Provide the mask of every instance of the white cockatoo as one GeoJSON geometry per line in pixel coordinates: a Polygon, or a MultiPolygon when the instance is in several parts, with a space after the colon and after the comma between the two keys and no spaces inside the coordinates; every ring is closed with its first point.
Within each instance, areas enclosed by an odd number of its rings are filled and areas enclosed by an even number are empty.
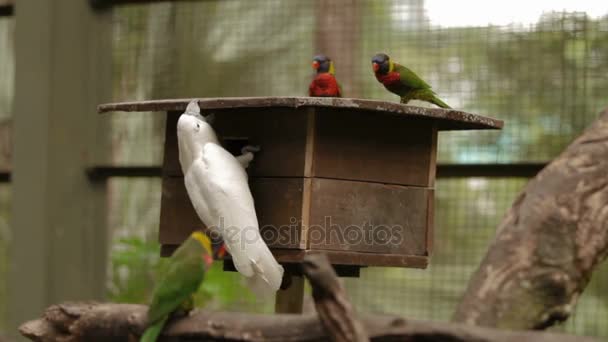
{"type": "Polygon", "coordinates": [[[245,169],[253,159],[253,152],[260,150],[252,146],[244,147],[240,156],[235,157],[221,146],[213,129],[201,114],[197,100],[192,100],[178,120],[177,131],[180,162],[188,195],[199,217],[206,226],[221,235],[237,270],[248,279],[249,287],[258,295],[266,295],[279,289],[283,274],[283,267],[278,263],[261,237],[253,200],[248,184],[248,177],[245,169]]]}

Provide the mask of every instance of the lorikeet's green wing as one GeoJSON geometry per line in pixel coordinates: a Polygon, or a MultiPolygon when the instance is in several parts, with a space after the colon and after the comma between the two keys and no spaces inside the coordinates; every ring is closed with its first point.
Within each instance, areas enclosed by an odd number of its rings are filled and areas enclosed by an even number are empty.
{"type": "Polygon", "coordinates": [[[343,91],[342,87],[340,83],[336,81],[338,87],[338,91],[339,91],[338,97],[344,97],[343,92],[343,91]]]}
{"type": "Polygon", "coordinates": [[[179,307],[181,303],[188,299],[198,288],[203,279],[205,271],[204,263],[202,258],[203,248],[194,239],[190,238],[175,252],[172,258],[167,272],[156,287],[148,313],[148,321],[152,323],[162,319],[179,307]]]}
{"type": "Polygon", "coordinates": [[[408,68],[404,66],[394,63],[394,70],[400,74],[400,80],[402,84],[409,88],[420,89],[431,89],[430,85],[428,84],[412,71],[408,68]]]}

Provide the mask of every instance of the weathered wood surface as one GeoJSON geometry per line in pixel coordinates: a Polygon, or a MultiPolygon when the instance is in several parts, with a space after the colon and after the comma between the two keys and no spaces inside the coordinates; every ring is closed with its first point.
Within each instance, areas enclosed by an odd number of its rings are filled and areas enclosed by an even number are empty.
{"type": "Polygon", "coordinates": [[[571,314],[594,269],[608,255],[608,109],[598,120],[530,182],[516,200],[499,227],[495,241],[491,245],[479,268],[472,278],[454,316],[455,321],[484,326],[517,329],[543,328],[564,320],[571,314]]]}
{"type": "MultiPolygon", "coordinates": [[[[411,119],[432,119],[437,121],[438,130],[496,129],[502,129],[504,122],[500,120],[451,109],[431,108],[420,107],[391,102],[363,99],[341,98],[288,97],[234,97],[232,98],[199,98],[199,105],[202,110],[206,110],[230,108],[251,108],[284,107],[294,108],[307,107],[323,107],[346,108],[371,111],[380,114],[395,115],[411,119]]],[[[125,112],[172,111],[183,112],[188,104],[192,99],[167,99],[163,100],[140,101],[102,104],[98,106],[98,113],[121,111],[125,112]]]]}
{"type": "MultiPolygon", "coordinates": [[[[255,206],[261,233],[270,247],[289,248],[299,248],[301,239],[301,231],[303,178],[252,178],[249,183],[251,191],[255,199],[255,206]]],[[[191,232],[204,226],[195,211],[189,199],[182,177],[163,177],[159,237],[159,243],[166,245],[180,244],[189,236],[191,232]]]]}
{"type": "Polygon", "coordinates": [[[361,342],[370,341],[364,327],[357,317],[351,304],[346,295],[345,289],[337,276],[328,259],[324,254],[312,254],[305,257],[302,267],[304,273],[311,283],[312,291],[312,296],[314,300],[317,313],[321,322],[332,341],[341,342],[361,342]]]}
{"type": "MultiPolygon", "coordinates": [[[[307,143],[307,109],[296,110],[288,108],[238,108],[236,109],[201,110],[203,115],[213,113],[214,117],[212,125],[222,145],[233,153],[240,154],[240,148],[246,145],[252,145],[261,146],[261,151],[257,152],[253,163],[249,164],[248,173],[251,177],[259,176],[270,177],[304,177],[305,148],[307,143]]],[[[177,122],[182,112],[170,112],[167,117],[166,126],[163,174],[170,176],[183,176],[178,157],[179,153],[176,130],[177,122]]]]}
{"type": "Polygon", "coordinates": [[[296,276],[289,274],[285,274],[282,286],[282,288],[277,291],[275,301],[275,312],[285,314],[302,314],[304,306],[305,284],[304,276],[296,276]],[[287,283],[283,289],[285,283],[287,283]]]}
{"type": "MultiPolygon", "coordinates": [[[[404,255],[371,253],[342,251],[322,250],[330,259],[331,263],[335,266],[360,266],[362,265],[369,266],[388,267],[386,266],[413,268],[418,268],[423,269],[428,267],[429,260],[429,256],[404,255]]],[[[320,252],[317,250],[308,250],[286,249],[273,248],[271,250],[278,262],[285,263],[301,263],[307,255],[320,252]]],[[[161,256],[170,256],[180,245],[167,244],[161,246],[161,256]]]]}
{"type": "MultiPolygon", "coordinates": [[[[328,336],[316,315],[312,314],[299,315],[281,314],[269,315],[222,312],[194,311],[190,316],[168,323],[161,341],[266,341],[281,342],[328,341],[328,336]]],[[[132,342],[143,332],[146,321],[147,306],[130,304],[103,304],[71,303],[49,306],[42,318],[24,323],[19,329],[22,335],[33,341],[49,342],[54,341],[72,342],[79,341],[95,342],[100,341],[132,342]]],[[[414,321],[396,316],[376,314],[361,317],[361,321],[372,340],[377,342],[390,341],[418,341],[431,342],[435,341],[518,342],[587,342],[600,341],[593,338],[540,332],[520,331],[507,331],[450,323],[414,321]]]]}
{"type": "Polygon", "coordinates": [[[436,150],[436,132],[433,128],[433,122],[428,120],[405,120],[396,116],[386,116],[379,118],[374,112],[337,108],[317,108],[312,169],[312,175],[318,177],[429,187],[434,186],[434,174],[436,150]]]}
{"type": "Polygon", "coordinates": [[[312,183],[312,196],[310,212],[310,225],[308,229],[308,242],[310,249],[334,250],[380,254],[409,255],[428,256],[427,240],[428,215],[432,215],[429,200],[432,196],[432,190],[425,188],[329,179],[321,179],[313,178],[312,183]]]}

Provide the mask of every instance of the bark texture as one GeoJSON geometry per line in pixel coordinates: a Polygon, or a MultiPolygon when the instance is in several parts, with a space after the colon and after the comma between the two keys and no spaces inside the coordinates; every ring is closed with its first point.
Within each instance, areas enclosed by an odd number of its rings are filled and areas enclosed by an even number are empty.
{"type": "Polygon", "coordinates": [[[595,267],[605,258],[608,252],[608,110],[562,153],[527,184],[498,228],[497,235],[480,266],[472,278],[454,316],[454,321],[490,327],[517,329],[542,329],[567,318],[572,312],[577,300],[587,284],[595,267]]]}
{"type": "MultiPolygon", "coordinates": [[[[268,341],[279,342],[328,341],[329,337],[316,315],[299,315],[285,314],[271,315],[218,312],[196,311],[189,316],[169,322],[160,341],[268,341]]],[[[56,341],[61,342],[84,341],[90,342],[105,341],[127,342],[136,341],[145,328],[147,307],[142,305],[121,304],[69,303],[49,307],[42,318],[25,323],[19,329],[23,335],[33,341],[56,341]]],[[[380,342],[389,341],[459,342],[464,341],[489,342],[493,341],[506,342],[591,342],[600,340],[584,337],[540,332],[518,331],[501,331],[494,329],[462,325],[451,323],[413,321],[390,315],[363,316],[362,322],[372,341],[380,342]]]]}
{"type": "Polygon", "coordinates": [[[332,341],[341,342],[363,342],[370,341],[363,326],[355,315],[353,307],[347,297],[343,286],[325,254],[318,253],[307,255],[304,259],[302,266],[304,273],[309,280],[312,287],[312,295],[319,318],[332,341]]]}

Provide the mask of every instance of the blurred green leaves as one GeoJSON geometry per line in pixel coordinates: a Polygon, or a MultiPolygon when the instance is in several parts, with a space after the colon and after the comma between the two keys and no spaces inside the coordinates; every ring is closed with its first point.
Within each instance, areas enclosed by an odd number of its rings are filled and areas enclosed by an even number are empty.
{"type": "MultiPolygon", "coordinates": [[[[113,302],[128,303],[147,303],[151,300],[155,285],[166,270],[169,259],[160,257],[160,245],[152,240],[148,240],[135,236],[117,238],[113,245],[110,260],[110,274],[108,286],[108,299],[113,302]]],[[[225,310],[236,309],[242,305],[254,307],[255,299],[252,293],[245,286],[240,275],[235,272],[223,272],[221,261],[215,263],[205,276],[205,280],[195,295],[195,306],[225,310]]]]}

